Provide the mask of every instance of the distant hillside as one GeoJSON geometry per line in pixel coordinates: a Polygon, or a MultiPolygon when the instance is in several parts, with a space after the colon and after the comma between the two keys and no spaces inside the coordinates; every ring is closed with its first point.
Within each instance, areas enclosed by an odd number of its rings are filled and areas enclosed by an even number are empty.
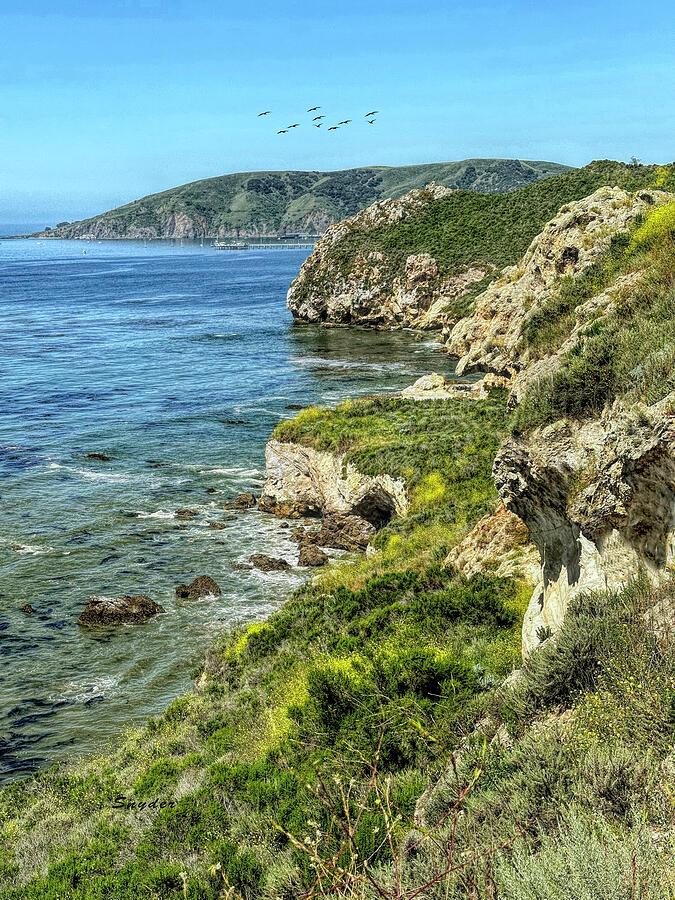
{"type": "Polygon", "coordinates": [[[566,171],[569,167],[550,162],[494,159],[472,159],[456,162],[396,167],[370,167],[331,172],[289,171],[241,173],[205,179],[145,197],[100,215],[74,223],[61,223],[55,228],[38,233],[40,237],[113,239],[118,238],[194,238],[275,236],[298,232],[322,233],[329,225],[355,213],[379,199],[400,196],[414,188],[420,188],[433,181],[448,187],[485,193],[502,193],[566,171]]]}

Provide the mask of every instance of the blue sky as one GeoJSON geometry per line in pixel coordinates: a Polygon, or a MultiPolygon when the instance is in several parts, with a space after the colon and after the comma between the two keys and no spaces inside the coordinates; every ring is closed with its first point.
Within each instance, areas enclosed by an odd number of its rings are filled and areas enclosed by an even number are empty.
{"type": "Polygon", "coordinates": [[[168,187],[216,174],[261,169],[330,169],[372,164],[394,165],[488,156],[554,160],[576,165],[601,157],[663,162],[675,159],[675,27],[670,0],[565,2],[437,2],[298,2],[174,0],[119,0],[10,3],[0,0],[0,221],[47,223],[82,217],[168,187]],[[334,133],[308,127],[306,107],[320,105],[330,121],[351,118],[355,123],[334,133]],[[363,114],[373,108],[382,111],[375,126],[364,123],[363,114]],[[276,130],[295,121],[303,126],[278,137],[276,130]],[[256,112],[270,108],[274,114],[259,120],[256,112]]]}

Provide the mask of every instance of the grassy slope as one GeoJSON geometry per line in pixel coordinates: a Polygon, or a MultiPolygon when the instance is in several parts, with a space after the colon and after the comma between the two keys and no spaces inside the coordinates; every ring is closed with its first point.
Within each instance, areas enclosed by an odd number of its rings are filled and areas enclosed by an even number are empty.
{"type": "MultiPolygon", "coordinates": [[[[384,260],[379,266],[385,286],[403,274],[407,257],[412,253],[430,252],[439,264],[440,276],[474,262],[490,263],[498,268],[516,263],[534,238],[564,204],[587,196],[602,185],[619,186],[630,191],[657,184],[664,190],[675,190],[675,164],[667,167],[633,166],[611,161],[596,161],[581,169],[569,171],[520,188],[507,194],[481,194],[462,191],[445,198],[430,202],[422,213],[392,226],[353,232],[333,247],[325,256],[325,265],[317,274],[317,282],[304,281],[300,289],[308,294],[321,289],[321,273],[330,273],[331,263],[347,275],[359,255],[373,251],[383,252],[384,260]]],[[[456,314],[467,314],[465,297],[456,314]]]]}
{"type": "Polygon", "coordinates": [[[373,753],[381,721],[390,721],[382,764],[394,777],[397,795],[408,810],[434,770],[479,715],[490,687],[517,663],[524,592],[511,580],[483,577],[467,582],[441,567],[453,535],[488,508],[495,496],[489,469],[506,426],[504,397],[482,402],[412,404],[394,400],[347,403],[332,414],[304,412],[296,428],[317,434],[319,421],[371,471],[391,471],[411,478],[414,512],[412,523],[393,523],[381,538],[381,556],[332,566],[267,622],[225,638],[209,655],[207,690],[180,699],[145,729],[129,736],[119,751],[69,770],[58,769],[4,790],[0,800],[0,825],[8,849],[0,858],[8,887],[1,897],[96,897],[106,889],[110,896],[180,896],[180,870],[190,870],[190,897],[215,897],[218,878],[208,876],[208,865],[220,863],[245,896],[257,896],[275,878],[290,883],[290,896],[298,896],[292,848],[270,825],[272,818],[292,831],[303,831],[307,819],[323,815],[302,783],[311,775],[310,763],[341,759],[341,770],[360,774],[360,763],[347,749],[358,745],[366,757],[373,753]],[[179,804],[162,810],[114,810],[113,800],[118,794],[137,802],[180,798],[179,804]],[[420,433],[440,441],[433,454],[420,453],[420,433]],[[285,771],[281,756],[303,775],[299,779],[285,771]],[[39,877],[13,889],[8,884],[31,874],[39,877]]]}
{"type": "Polygon", "coordinates": [[[422,403],[374,399],[344,404],[335,411],[309,410],[277,429],[276,437],[344,451],[368,472],[387,471],[408,477],[414,509],[408,523],[394,522],[380,537],[381,553],[372,559],[335,564],[299,592],[271,619],[226,636],[209,652],[201,691],[184,697],[106,756],[46,772],[0,793],[0,897],[4,900],[79,898],[298,898],[322,870],[326,896],[372,898],[374,889],[363,885],[364,859],[374,880],[392,890],[397,868],[411,893],[441,873],[454,835],[457,872],[440,880],[427,897],[466,897],[475,883],[486,897],[490,882],[511,900],[550,900],[574,882],[582,885],[573,896],[664,899],[669,813],[662,763],[673,745],[673,658],[647,632],[643,613],[648,591],[639,586],[619,597],[594,597],[573,607],[561,638],[533,657],[522,681],[504,694],[496,686],[518,661],[524,589],[512,580],[478,575],[468,582],[442,566],[449,542],[494,500],[490,464],[507,424],[503,398],[497,393],[490,400],[422,403]],[[407,839],[417,799],[426,789],[425,819],[434,837],[407,839]],[[359,826],[338,854],[344,806],[359,826]],[[488,717],[487,740],[471,736],[476,723],[488,717]],[[488,742],[500,724],[509,730],[510,742],[488,742]],[[464,741],[454,775],[449,756],[464,741]]]}
{"type": "Polygon", "coordinates": [[[219,227],[245,229],[250,226],[271,231],[285,225],[298,226],[309,212],[323,212],[332,221],[337,221],[358,211],[381,197],[398,196],[415,187],[421,187],[433,180],[452,186],[461,185],[469,189],[504,191],[562,171],[567,168],[556,163],[504,160],[469,160],[460,162],[398,167],[372,167],[325,173],[292,171],[240,173],[201,180],[145,197],[82,222],[86,224],[102,220],[115,226],[122,235],[130,225],[145,226],[158,224],[160,220],[175,212],[196,213],[206,218],[209,233],[217,233],[219,227]]]}

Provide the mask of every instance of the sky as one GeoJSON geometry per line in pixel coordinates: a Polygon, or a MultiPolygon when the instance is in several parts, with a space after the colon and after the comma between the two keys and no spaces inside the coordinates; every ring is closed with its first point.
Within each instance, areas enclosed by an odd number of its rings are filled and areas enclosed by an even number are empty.
{"type": "Polygon", "coordinates": [[[0,0],[0,221],[43,225],[86,217],[147,194],[206,177],[232,172],[274,169],[338,169],[364,165],[396,165],[486,157],[538,159],[581,165],[597,157],[662,163],[675,159],[675,21],[670,0],[569,0],[565,2],[468,0],[299,2],[176,0],[27,0],[23,3],[0,0]],[[334,132],[310,127],[306,108],[319,105],[330,123],[349,118],[354,122],[334,132]],[[381,111],[372,127],[363,118],[372,108],[381,111]],[[276,131],[296,121],[301,127],[277,136],[276,131]]]}

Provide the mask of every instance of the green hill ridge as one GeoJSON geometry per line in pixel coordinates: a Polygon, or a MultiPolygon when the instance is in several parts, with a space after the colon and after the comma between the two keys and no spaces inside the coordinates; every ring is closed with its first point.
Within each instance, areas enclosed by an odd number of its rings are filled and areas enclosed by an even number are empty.
{"type": "Polygon", "coordinates": [[[278,236],[296,232],[321,233],[331,224],[355,213],[378,199],[396,197],[434,181],[452,188],[490,193],[504,192],[566,171],[569,167],[551,162],[495,159],[469,159],[464,161],[392,167],[377,166],[327,172],[313,171],[267,171],[230,174],[196,181],[139,199],[102,214],[75,223],[64,223],[40,233],[40,237],[113,239],[118,238],[197,238],[278,236]]]}

